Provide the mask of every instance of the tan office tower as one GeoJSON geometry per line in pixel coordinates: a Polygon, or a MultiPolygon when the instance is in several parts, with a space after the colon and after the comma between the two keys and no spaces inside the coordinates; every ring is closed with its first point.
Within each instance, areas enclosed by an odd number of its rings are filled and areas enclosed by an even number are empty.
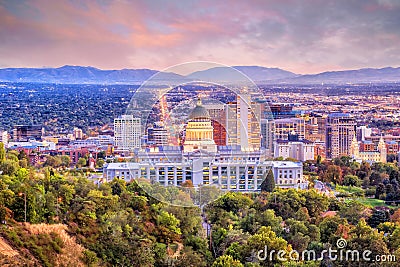
{"type": "Polygon", "coordinates": [[[83,139],[83,133],[82,129],[75,127],[74,126],[73,132],[73,136],[75,140],[79,140],[83,139]]]}
{"type": "Polygon", "coordinates": [[[123,115],[114,119],[114,137],[116,149],[118,151],[131,151],[136,148],[140,148],[141,144],[141,122],[140,118],[136,118],[131,115],[123,115]]]}
{"type": "Polygon", "coordinates": [[[232,103],[227,103],[227,113],[226,111],[227,119],[227,141],[228,145],[240,145],[242,150],[246,151],[250,151],[259,150],[261,145],[260,121],[261,115],[261,108],[260,103],[252,102],[250,95],[237,95],[237,101],[232,103]]]}
{"type": "Polygon", "coordinates": [[[326,157],[331,159],[343,156],[350,156],[350,150],[353,138],[355,134],[355,129],[356,125],[355,120],[350,114],[340,113],[333,113],[328,115],[326,122],[326,157]]]}

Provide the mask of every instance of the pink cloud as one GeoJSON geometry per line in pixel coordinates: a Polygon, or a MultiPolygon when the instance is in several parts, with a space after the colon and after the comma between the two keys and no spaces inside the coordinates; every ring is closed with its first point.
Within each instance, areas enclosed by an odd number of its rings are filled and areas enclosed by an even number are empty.
{"type": "Polygon", "coordinates": [[[373,64],[378,65],[394,64],[398,58],[398,27],[392,24],[397,21],[386,17],[393,14],[382,8],[375,10],[380,4],[365,5],[363,1],[356,2],[348,6],[340,2],[307,1],[301,4],[296,1],[263,1],[265,0],[217,2],[211,0],[166,2],[146,1],[111,1],[105,5],[93,0],[80,2],[37,0],[27,2],[32,17],[25,10],[24,17],[0,4],[0,66],[58,66],[66,64],[89,65],[104,68],[122,68],[139,67],[162,68],[182,62],[201,59],[220,62],[228,65],[245,64],[275,66],[299,72],[326,70],[330,67],[337,69],[351,67],[347,58],[354,58],[354,66],[365,64],[365,53],[376,59],[373,64]],[[381,25],[387,25],[393,32],[386,32],[386,27],[381,25]],[[374,13],[374,20],[370,21],[370,12],[374,13]],[[372,40],[376,40],[373,44],[367,45],[372,40]],[[368,25],[368,30],[361,25],[368,25]]]}

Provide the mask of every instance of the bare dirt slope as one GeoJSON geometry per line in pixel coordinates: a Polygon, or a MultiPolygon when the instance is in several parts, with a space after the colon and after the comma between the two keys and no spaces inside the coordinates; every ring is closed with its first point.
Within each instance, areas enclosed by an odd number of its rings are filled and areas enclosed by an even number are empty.
{"type": "Polygon", "coordinates": [[[76,266],[74,267],[84,266],[80,259],[84,250],[82,246],[76,243],[75,238],[72,237],[66,232],[67,226],[62,224],[55,224],[51,225],[45,224],[27,224],[26,226],[27,230],[33,234],[37,234],[44,233],[51,234],[49,233],[54,232],[58,234],[62,240],[64,244],[61,255],[57,260],[58,266],[76,266]]]}

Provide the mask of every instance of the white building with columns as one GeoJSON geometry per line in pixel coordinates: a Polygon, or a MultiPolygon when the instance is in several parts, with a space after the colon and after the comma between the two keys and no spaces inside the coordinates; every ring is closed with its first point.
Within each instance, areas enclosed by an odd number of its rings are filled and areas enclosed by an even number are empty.
{"type": "Polygon", "coordinates": [[[185,140],[182,146],[161,146],[153,148],[147,148],[137,151],[134,157],[135,162],[106,164],[103,169],[103,175],[107,182],[115,178],[119,178],[128,181],[139,178],[144,178],[154,183],[159,183],[165,186],[179,186],[189,179],[195,187],[203,185],[217,185],[221,190],[249,192],[261,190],[261,185],[268,172],[272,169],[275,179],[276,186],[286,188],[307,188],[308,184],[303,178],[303,167],[301,162],[277,161],[266,161],[265,150],[250,150],[244,151],[240,145],[217,146],[213,140],[213,129],[208,111],[203,107],[200,100],[189,117],[189,121],[186,128],[185,140]]]}

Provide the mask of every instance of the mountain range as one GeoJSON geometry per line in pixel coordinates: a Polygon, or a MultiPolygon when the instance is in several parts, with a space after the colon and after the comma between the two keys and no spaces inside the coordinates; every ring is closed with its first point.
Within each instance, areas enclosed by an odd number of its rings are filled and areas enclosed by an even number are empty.
{"type": "Polygon", "coordinates": [[[144,69],[103,70],[93,67],[71,66],[67,65],[59,68],[6,68],[0,69],[0,81],[5,82],[24,82],[57,83],[71,83],[75,84],[86,83],[111,84],[120,83],[141,83],[151,78],[156,81],[190,81],[199,80],[216,82],[220,81],[229,82],[240,82],[248,79],[247,77],[258,84],[316,84],[325,83],[329,84],[358,83],[365,83],[400,82],[400,68],[394,68],[390,67],[377,69],[373,68],[339,71],[332,71],[315,74],[310,74],[302,75],[277,68],[269,68],[257,66],[248,66],[216,67],[201,71],[194,72],[185,76],[170,72],[160,72],[156,70],[144,69]]]}

